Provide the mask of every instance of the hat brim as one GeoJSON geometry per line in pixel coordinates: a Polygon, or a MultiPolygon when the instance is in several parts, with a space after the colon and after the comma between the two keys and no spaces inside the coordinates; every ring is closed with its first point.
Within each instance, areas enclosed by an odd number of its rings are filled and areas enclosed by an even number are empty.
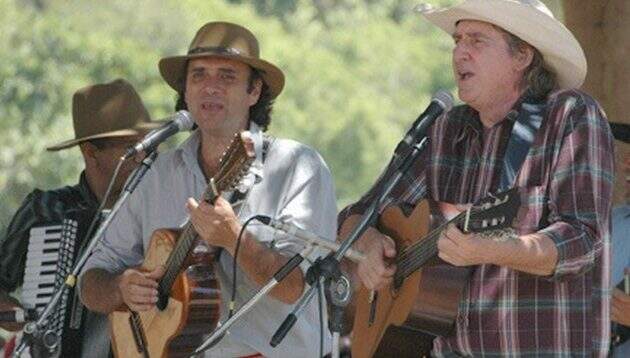
{"type": "Polygon", "coordinates": [[[538,49],[543,56],[544,61],[548,68],[556,74],[558,80],[558,84],[561,89],[579,88],[584,82],[587,71],[587,63],[583,49],[573,35],[562,23],[532,7],[515,2],[502,0],[487,0],[483,1],[467,1],[457,6],[445,9],[426,9],[419,11],[426,19],[451,35],[455,32],[457,22],[463,20],[475,20],[494,24],[515,35],[538,49]]]}
{"type": "Polygon", "coordinates": [[[178,92],[183,92],[185,80],[184,76],[185,74],[187,63],[190,59],[212,57],[223,58],[238,61],[246,64],[260,71],[262,78],[269,87],[272,98],[276,98],[281,92],[284,86],[285,81],[283,72],[276,66],[266,61],[256,58],[244,56],[220,53],[206,52],[188,55],[168,57],[161,59],[159,63],[159,69],[162,76],[168,85],[178,92]]]}
{"type": "Polygon", "coordinates": [[[164,124],[164,121],[154,121],[149,123],[141,123],[133,128],[117,130],[115,131],[107,132],[75,139],[64,141],[57,144],[46,147],[46,150],[51,151],[57,151],[77,145],[83,142],[95,139],[115,137],[125,137],[143,135],[152,130],[158,128],[164,124]]]}

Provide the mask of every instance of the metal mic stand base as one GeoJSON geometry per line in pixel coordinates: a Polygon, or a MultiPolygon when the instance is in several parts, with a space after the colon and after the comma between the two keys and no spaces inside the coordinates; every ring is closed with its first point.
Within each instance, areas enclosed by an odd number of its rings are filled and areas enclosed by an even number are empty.
{"type": "Polygon", "coordinates": [[[335,258],[332,253],[321,261],[320,273],[324,278],[324,289],[327,301],[329,305],[329,322],[328,320],[329,329],[332,334],[332,351],[331,358],[339,358],[340,354],[340,336],[343,329],[343,323],[345,309],[349,304],[351,297],[351,287],[349,279],[343,273],[339,267],[340,263],[335,258]]]}
{"type": "Polygon", "coordinates": [[[310,245],[301,252],[295,255],[285,264],[281,267],[261,290],[257,293],[235,312],[235,314],[217,328],[210,337],[205,340],[193,353],[193,355],[198,355],[218,343],[225,335],[230,327],[240,318],[245,314],[250,311],[253,307],[262,297],[268,293],[296,268],[297,268],[304,259],[311,251],[314,247],[310,245]]]}
{"type": "Polygon", "coordinates": [[[21,344],[25,346],[20,351],[22,354],[26,348],[29,348],[29,354],[31,358],[52,358],[59,357],[60,353],[59,349],[60,345],[61,337],[57,336],[53,331],[48,331],[42,332],[37,326],[36,322],[29,322],[24,326],[21,344]]]}
{"type": "MultiPolygon", "coordinates": [[[[366,209],[357,225],[342,243],[338,251],[326,257],[323,263],[315,263],[308,271],[317,278],[313,281],[319,280],[320,275],[324,275],[324,281],[327,286],[326,292],[330,295],[331,302],[338,298],[338,307],[331,309],[331,323],[330,329],[334,336],[336,331],[341,332],[340,327],[343,323],[343,307],[348,304],[350,297],[349,281],[346,277],[347,287],[347,294],[342,287],[338,283],[341,277],[339,266],[340,261],[353,244],[358,240],[368,227],[375,223],[379,214],[378,209],[406,172],[419,157],[428,144],[428,137],[424,136],[411,146],[411,150],[394,164],[396,169],[393,176],[383,185],[379,194],[366,209]]],[[[277,345],[287,333],[284,322],[274,335],[271,342],[272,346],[277,345]]],[[[315,287],[312,286],[301,299],[297,307],[305,306],[313,297],[315,287]]],[[[285,321],[291,319],[295,320],[292,312],[285,321]]]]}

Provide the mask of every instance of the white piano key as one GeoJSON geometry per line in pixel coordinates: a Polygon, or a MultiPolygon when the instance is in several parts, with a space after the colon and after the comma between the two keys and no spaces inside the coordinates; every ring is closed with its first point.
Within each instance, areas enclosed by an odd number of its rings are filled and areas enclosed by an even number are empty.
{"type": "Polygon", "coordinates": [[[37,227],[31,228],[30,233],[30,237],[36,236],[40,236],[47,235],[53,232],[60,232],[62,227],[62,225],[51,225],[53,226],[41,227],[37,227]]]}

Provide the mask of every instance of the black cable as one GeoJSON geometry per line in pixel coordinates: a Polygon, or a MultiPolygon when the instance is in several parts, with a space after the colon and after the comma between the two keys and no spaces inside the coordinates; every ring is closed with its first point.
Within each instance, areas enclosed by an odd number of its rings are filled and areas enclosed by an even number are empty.
{"type": "Polygon", "coordinates": [[[237,276],[237,259],[241,243],[242,236],[250,222],[254,220],[260,220],[258,216],[255,216],[248,219],[243,225],[238,235],[234,255],[233,260],[232,271],[233,275],[232,282],[232,286],[231,299],[229,304],[229,308],[228,319],[232,317],[234,313],[235,307],[236,290],[237,276]]]}

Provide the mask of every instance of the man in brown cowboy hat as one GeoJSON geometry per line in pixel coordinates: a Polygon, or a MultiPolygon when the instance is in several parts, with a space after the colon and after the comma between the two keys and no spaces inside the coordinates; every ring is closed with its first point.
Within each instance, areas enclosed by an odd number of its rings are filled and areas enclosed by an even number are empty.
{"type": "MultiPolygon", "coordinates": [[[[335,234],[335,196],[330,172],[317,152],[297,142],[261,135],[270,123],[271,104],[283,89],[284,75],[277,67],[259,57],[258,41],[250,31],[238,25],[224,22],[212,22],[201,27],[192,41],[187,55],[163,58],[158,65],[165,81],[180,95],[176,108],[189,110],[198,126],[189,139],[178,148],[161,156],[136,190],[134,197],[121,211],[105,234],[103,244],[88,261],[80,282],[82,297],[87,307],[108,314],[125,303],[131,310],[142,311],[155,309],[157,281],[163,273],[161,268],[145,274],[133,268],[142,262],[153,231],[163,227],[177,227],[189,217],[200,237],[209,245],[222,248],[217,273],[225,300],[232,295],[232,267],[236,241],[245,219],[257,214],[266,215],[290,222],[325,238],[333,238],[335,234]],[[219,199],[212,205],[204,201],[197,202],[207,185],[207,180],[217,173],[221,155],[236,133],[250,130],[256,152],[256,159],[243,185],[237,192],[219,199]],[[114,293],[107,301],[99,300],[99,294],[104,290],[114,293]]],[[[316,338],[319,334],[316,304],[308,305],[290,333],[278,347],[272,348],[268,343],[273,333],[304,290],[304,276],[302,271],[296,270],[264,297],[208,354],[219,357],[234,357],[260,354],[271,357],[303,356],[310,357],[318,354],[316,338]]],[[[236,306],[240,306],[266,283],[289,257],[302,249],[300,245],[260,225],[251,225],[245,231],[237,259],[236,306]]],[[[221,303],[222,317],[227,315],[226,301],[221,303]]]]}
{"type": "MultiPolygon", "coordinates": [[[[77,185],[44,191],[36,189],[28,195],[12,219],[6,234],[2,239],[0,253],[0,309],[5,310],[18,305],[18,301],[7,295],[25,283],[25,265],[37,265],[41,271],[49,270],[44,262],[27,259],[32,228],[61,224],[63,220],[75,214],[84,220],[79,223],[79,232],[84,234],[103,198],[117,162],[127,147],[134,143],[149,130],[157,127],[156,123],[150,121],[149,115],[136,91],[127,81],[119,79],[112,82],[84,87],[74,94],[72,102],[72,114],[75,138],[46,148],[53,151],[79,146],[86,166],[81,174],[77,185]]],[[[109,345],[104,316],[89,313],[84,316],[82,325],[74,327],[64,327],[62,338],[61,356],[108,357],[109,345]]],[[[123,184],[129,174],[137,165],[133,160],[122,167],[109,199],[105,206],[109,207],[121,190],[123,184]]],[[[32,307],[36,304],[31,296],[26,294],[26,289],[22,287],[22,304],[26,307],[32,307]]],[[[21,324],[6,324],[3,328],[17,330],[21,328],[21,324]]],[[[30,285],[44,280],[42,272],[30,285]]],[[[77,249],[84,238],[76,234],[77,249]]],[[[72,307],[71,302],[65,307],[72,307]]]]}
{"type": "MultiPolygon", "coordinates": [[[[446,222],[449,210],[465,208],[494,192],[516,186],[521,194],[521,206],[512,229],[490,235],[464,234],[454,224],[441,231],[436,250],[442,260],[451,265],[471,267],[472,272],[465,286],[451,333],[433,340],[432,356],[606,356],[609,344],[610,272],[609,248],[613,169],[612,138],[604,113],[591,97],[577,90],[586,76],[586,60],[579,43],[539,0],[468,0],[449,9],[424,9],[422,15],[453,37],[452,63],[459,96],[465,104],[454,108],[437,120],[429,132],[430,144],[420,161],[393,192],[392,205],[413,205],[426,198],[433,209],[432,228],[446,222]]],[[[368,289],[378,289],[390,283],[397,267],[384,263],[397,255],[392,240],[371,228],[357,244],[370,257],[358,265],[357,274],[368,289]]],[[[371,190],[362,200],[344,210],[338,217],[344,233],[354,226],[376,188],[371,190]]],[[[422,276],[437,273],[427,267],[422,276]]],[[[388,178],[386,174],[375,187],[388,178]]]]}

